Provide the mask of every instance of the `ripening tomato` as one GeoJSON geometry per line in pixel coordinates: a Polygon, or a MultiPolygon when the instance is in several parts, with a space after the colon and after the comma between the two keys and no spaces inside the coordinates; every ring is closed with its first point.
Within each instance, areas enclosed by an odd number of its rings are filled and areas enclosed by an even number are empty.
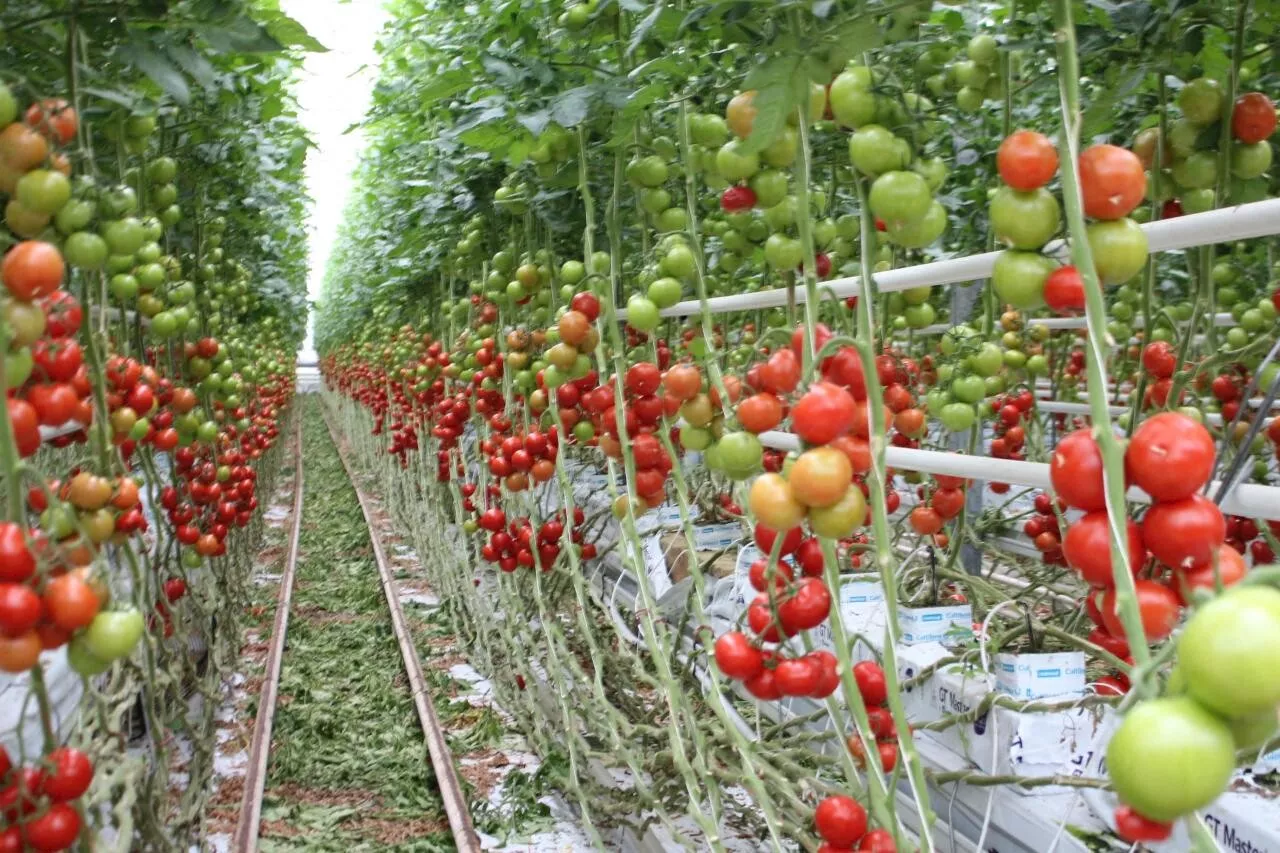
{"type": "Polygon", "coordinates": [[[1212,474],[1215,456],[1215,443],[1207,429],[1200,423],[1179,412],[1162,412],[1143,421],[1133,435],[1125,454],[1126,469],[1135,483],[1157,501],[1177,501],[1191,496],[1202,488],[1212,474]]]}
{"type": "Polygon", "coordinates": [[[804,517],[806,507],[796,497],[788,481],[778,473],[765,473],[756,479],[752,484],[749,495],[750,510],[763,526],[775,531],[786,531],[799,526],[804,517]]]}
{"type": "Polygon", "coordinates": [[[932,507],[921,505],[915,507],[909,515],[909,521],[914,531],[920,535],[932,535],[942,529],[944,521],[940,513],[932,507]]]}
{"type": "Polygon", "coordinates": [[[100,599],[92,586],[77,573],[69,573],[50,580],[44,591],[44,603],[50,619],[53,623],[67,631],[74,631],[88,626],[97,614],[101,605],[100,599]]]}
{"type": "Polygon", "coordinates": [[[1141,161],[1133,152],[1115,145],[1105,144],[1092,146],[1079,155],[1079,175],[1084,211],[1090,217],[1103,220],[1116,220],[1128,215],[1142,200],[1146,191],[1146,176],[1141,161]]]}
{"type": "Polygon", "coordinates": [[[699,370],[695,365],[684,364],[674,366],[667,371],[663,379],[663,386],[668,394],[682,401],[690,400],[698,394],[701,389],[702,378],[699,370]]]}
{"type": "Polygon", "coordinates": [[[767,392],[760,392],[744,399],[737,406],[736,414],[743,428],[753,433],[759,433],[774,429],[781,423],[783,416],[783,406],[781,400],[774,394],[767,392]]]}
{"type": "Polygon", "coordinates": [[[835,505],[850,487],[853,473],[851,463],[842,451],[830,447],[817,447],[802,453],[792,466],[787,477],[795,500],[809,507],[825,507],[835,505]]]}
{"type": "Polygon", "coordinates": [[[26,302],[54,293],[61,285],[65,272],[65,266],[61,254],[53,244],[34,240],[28,240],[15,245],[5,254],[0,266],[0,279],[14,298],[26,302]]]}
{"type": "Polygon", "coordinates": [[[997,166],[1001,179],[1016,190],[1027,191],[1042,187],[1052,179],[1058,168],[1058,154],[1052,142],[1045,135],[1029,130],[1019,130],[1012,133],[1002,141],[997,152],[997,166]]]}
{"type": "MultiPolygon", "coordinates": [[[[1199,588],[1212,590],[1216,586],[1213,560],[1204,565],[1175,571],[1176,588],[1183,600],[1188,601],[1192,590],[1199,588]]],[[[1214,552],[1217,562],[1217,575],[1224,588],[1232,586],[1244,577],[1248,569],[1243,557],[1237,550],[1224,544],[1219,546],[1214,552]]]]}
{"type": "Polygon", "coordinates": [[[75,138],[78,123],[76,110],[63,99],[46,99],[30,105],[24,117],[27,125],[63,145],[67,145],[75,138]]]}
{"type": "Polygon", "coordinates": [[[7,637],[0,633],[0,671],[17,674],[31,669],[38,661],[42,646],[39,634],[34,629],[16,637],[7,637]]]}

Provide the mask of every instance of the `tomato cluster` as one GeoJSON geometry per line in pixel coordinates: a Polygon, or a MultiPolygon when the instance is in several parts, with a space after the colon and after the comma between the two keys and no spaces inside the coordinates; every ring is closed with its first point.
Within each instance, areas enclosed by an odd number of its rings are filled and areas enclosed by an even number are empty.
{"type": "Polygon", "coordinates": [[[518,568],[537,568],[545,572],[553,571],[564,546],[567,531],[570,547],[576,548],[581,559],[590,559],[596,556],[595,544],[585,542],[585,516],[581,508],[574,508],[573,521],[566,532],[566,514],[562,509],[536,526],[527,518],[520,518],[508,523],[502,508],[491,506],[479,515],[478,527],[490,533],[488,540],[480,549],[481,556],[486,560],[497,565],[504,572],[513,572],[518,568]]]}
{"type": "Polygon", "coordinates": [[[890,832],[884,829],[868,829],[868,818],[865,808],[856,800],[846,795],[837,794],[827,796],[820,801],[814,812],[815,828],[824,842],[818,849],[819,853],[846,853],[850,851],[861,851],[865,853],[896,853],[897,847],[890,832]]]}
{"type": "Polygon", "coordinates": [[[0,852],[17,853],[25,849],[50,853],[69,849],[79,836],[82,822],[77,801],[88,789],[94,778],[94,766],[88,755],[79,749],[65,746],[54,748],[37,763],[24,766],[14,766],[6,750],[0,745],[0,813],[8,826],[0,831],[0,852]]]}

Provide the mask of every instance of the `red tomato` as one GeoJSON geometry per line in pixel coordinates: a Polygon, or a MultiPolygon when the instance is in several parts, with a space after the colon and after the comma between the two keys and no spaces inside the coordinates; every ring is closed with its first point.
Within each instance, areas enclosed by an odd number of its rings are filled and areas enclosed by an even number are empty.
{"type": "MultiPolygon", "coordinates": [[[[1177,624],[1181,609],[1178,597],[1169,587],[1154,581],[1140,579],[1135,581],[1135,586],[1143,630],[1148,642],[1155,642],[1168,636],[1177,624]]],[[[1116,609],[1116,591],[1110,588],[1103,595],[1100,602],[1100,608],[1106,628],[1114,637],[1125,637],[1124,628],[1116,609]]]]}
{"type": "Polygon", "coordinates": [[[1125,841],[1136,845],[1167,840],[1172,833],[1173,823],[1152,820],[1143,816],[1128,806],[1120,805],[1115,810],[1115,821],[1118,835],[1125,841]]]}
{"type": "Polygon", "coordinates": [[[1250,92],[1239,97],[1235,103],[1232,115],[1232,133],[1239,141],[1249,144],[1263,141],[1270,137],[1277,125],[1277,118],[1275,106],[1267,96],[1258,92],[1250,92]]]}
{"type": "Polygon", "coordinates": [[[1070,433],[1060,440],[1051,457],[1049,467],[1050,480],[1055,493],[1070,506],[1087,511],[1104,510],[1106,505],[1102,455],[1091,430],[1086,428],[1070,433]]]}
{"type": "Polygon", "coordinates": [[[81,820],[77,811],[66,803],[54,803],[43,815],[28,822],[23,828],[23,833],[29,846],[40,853],[64,850],[74,843],[80,832],[81,820]]]}
{"type": "Polygon", "coordinates": [[[809,696],[815,689],[818,682],[819,674],[816,668],[807,657],[780,660],[775,667],[774,672],[775,683],[783,696],[809,696]]]}
{"type": "Polygon", "coordinates": [[[869,708],[883,705],[887,700],[887,684],[884,672],[880,665],[871,661],[863,661],[853,666],[853,673],[857,686],[865,705],[869,708]]]}
{"type": "Polygon", "coordinates": [[[21,456],[26,457],[33,455],[41,447],[42,441],[39,430],[39,416],[35,407],[28,401],[10,397],[7,401],[8,413],[17,448],[21,456]]]}
{"type": "Polygon", "coordinates": [[[40,620],[42,613],[41,599],[30,586],[20,583],[2,583],[0,587],[0,634],[10,638],[15,638],[23,635],[34,628],[40,620]]]}
{"type": "Polygon", "coordinates": [[[844,388],[829,382],[822,381],[814,384],[794,406],[791,414],[793,431],[809,444],[825,444],[849,431],[854,424],[856,404],[852,397],[844,388]]]}
{"type": "Polygon", "coordinates": [[[1226,526],[1225,519],[1217,506],[1202,495],[1194,495],[1183,500],[1156,503],[1147,512],[1142,521],[1143,538],[1157,559],[1173,568],[1184,568],[1204,565],[1210,560],[1214,552],[1225,540],[1226,526]]]}
{"type": "Polygon", "coordinates": [[[783,416],[783,406],[781,401],[774,393],[762,392],[746,398],[738,404],[736,414],[743,428],[752,433],[759,433],[773,429],[781,423],[783,416]]]}
{"type": "Polygon", "coordinates": [[[896,844],[891,833],[887,830],[882,828],[869,831],[863,838],[858,848],[859,853],[897,853],[896,844]]]}
{"type": "Polygon", "coordinates": [[[759,376],[763,387],[760,390],[782,395],[792,391],[798,386],[802,372],[800,359],[791,349],[781,349],[774,353],[760,367],[759,376]]]}
{"type": "Polygon", "coordinates": [[[31,240],[15,244],[0,262],[0,279],[13,297],[24,302],[30,302],[37,298],[50,295],[60,287],[65,273],[65,264],[57,247],[49,243],[31,240]]]}
{"type": "MultiPolygon", "coordinates": [[[[1201,566],[1177,570],[1175,574],[1176,589],[1184,601],[1188,600],[1192,590],[1198,588],[1215,589],[1215,577],[1213,563],[1211,561],[1201,566]]],[[[1224,587],[1230,586],[1240,581],[1247,574],[1248,569],[1243,557],[1237,550],[1224,544],[1219,546],[1215,551],[1218,565],[1218,574],[1224,587]]]]}
{"type": "Polygon", "coordinates": [[[778,614],[785,632],[791,634],[816,627],[826,619],[829,613],[831,604],[831,595],[824,583],[820,578],[804,577],[796,583],[794,592],[778,606],[778,614]]]}
{"type": "MultiPolygon", "coordinates": [[[[771,553],[777,533],[771,529],[758,523],[754,529],[754,540],[760,551],[767,554],[771,553]]],[[[804,537],[803,529],[798,526],[787,531],[780,549],[779,556],[785,556],[794,553],[799,546],[804,537]]]]}
{"type": "MultiPolygon", "coordinates": [[[[1069,565],[1076,570],[1088,584],[1099,587],[1110,587],[1114,584],[1112,566],[1108,518],[1106,511],[1093,511],[1068,526],[1062,541],[1062,551],[1069,565]]],[[[1143,531],[1134,521],[1126,519],[1130,571],[1136,573],[1142,566],[1146,554],[1143,531]]]]}
{"type": "Polygon", "coordinates": [[[1162,412],[1143,421],[1133,435],[1125,455],[1126,469],[1134,482],[1157,501],[1176,501],[1189,497],[1201,489],[1211,476],[1215,457],[1215,446],[1213,438],[1205,427],[1189,417],[1177,412],[1162,412]]]}
{"type": "Polygon", "coordinates": [[[739,631],[731,631],[717,638],[714,649],[716,662],[721,671],[729,677],[741,680],[746,680],[756,677],[763,669],[763,654],[757,647],[753,646],[745,634],[739,631]]]}
{"type": "Polygon", "coordinates": [[[1147,345],[1142,352],[1142,365],[1150,375],[1158,379],[1171,377],[1175,371],[1177,364],[1176,353],[1172,345],[1166,341],[1156,341],[1147,345]]]}
{"type": "Polygon", "coordinates": [[[997,167],[1002,180],[1015,189],[1024,191],[1037,189],[1050,181],[1056,172],[1058,165],[1058,154],[1052,142],[1045,135],[1029,130],[1017,130],[1003,140],[997,151],[997,167]]]}
{"type": "Polygon", "coordinates": [[[78,749],[70,747],[60,747],[53,750],[45,759],[52,767],[44,776],[41,791],[56,802],[70,801],[82,795],[91,784],[94,772],[92,763],[87,755],[78,749]]]}
{"type": "Polygon", "coordinates": [[[1076,267],[1068,265],[1056,269],[1046,277],[1043,292],[1043,300],[1049,308],[1059,314],[1068,314],[1081,311],[1085,309],[1085,296],[1083,279],[1076,267]]]}
{"type": "Polygon", "coordinates": [[[1107,220],[1119,219],[1129,214],[1142,200],[1146,190],[1146,176],[1141,161],[1133,152],[1115,145],[1104,144],[1090,147],[1081,154],[1079,160],[1079,176],[1085,214],[1093,218],[1107,220]]]}
{"type": "Polygon", "coordinates": [[[838,846],[851,847],[866,834],[868,821],[866,810],[856,799],[843,795],[832,795],[823,799],[816,808],[814,816],[815,825],[818,833],[824,840],[838,846]]]}
{"type": "Polygon", "coordinates": [[[13,522],[0,522],[0,582],[21,582],[27,580],[34,573],[36,565],[34,557],[28,548],[21,527],[13,522]]]}

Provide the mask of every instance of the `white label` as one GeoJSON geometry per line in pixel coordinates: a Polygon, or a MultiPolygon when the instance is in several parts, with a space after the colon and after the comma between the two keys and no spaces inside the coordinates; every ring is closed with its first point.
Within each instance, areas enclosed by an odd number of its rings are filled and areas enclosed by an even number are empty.
{"type": "Polygon", "coordinates": [[[1001,692],[1019,699],[1034,699],[1083,693],[1086,685],[1084,654],[1079,651],[1039,654],[1017,654],[1003,653],[996,655],[994,666],[997,689],[1001,692]]]}
{"type": "Polygon", "coordinates": [[[748,595],[754,597],[755,593],[750,584],[749,573],[750,565],[757,560],[767,557],[753,544],[745,544],[739,548],[735,566],[735,576],[736,580],[734,592],[739,607],[745,606],[748,595]]]}
{"type": "Polygon", "coordinates": [[[964,605],[918,608],[899,607],[898,616],[902,632],[902,641],[908,645],[933,642],[949,645],[971,639],[973,635],[971,605],[964,605]]]}
{"type": "Polygon", "coordinates": [[[657,509],[656,516],[659,524],[666,529],[678,529],[682,527],[682,520],[679,505],[668,502],[662,505],[657,509]]]}
{"type": "Polygon", "coordinates": [[[877,580],[845,580],[841,585],[839,601],[841,619],[846,635],[854,641],[853,656],[859,661],[873,658],[876,650],[865,643],[879,643],[886,623],[883,585],[877,580]],[[852,638],[853,634],[860,634],[866,642],[858,642],[852,638]]]}
{"type": "Polygon", "coordinates": [[[663,546],[660,535],[654,534],[645,539],[643,554],[647,573],[654,597],[659,598],[672,587],[667,565],[663,546]]]}
{"type": "Polygon", "coordinates": [[[740,538],[741,528],[735,524],[707,524],[694,526],[694,548],[698,551],[714,551],[729,547],[740,538]]]}

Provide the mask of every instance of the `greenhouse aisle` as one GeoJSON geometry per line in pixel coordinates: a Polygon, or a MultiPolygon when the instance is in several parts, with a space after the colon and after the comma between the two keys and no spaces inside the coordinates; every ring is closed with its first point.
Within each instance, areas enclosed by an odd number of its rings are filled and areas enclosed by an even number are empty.
{"type": "MultiPolygon", "coordinates": [[[[304,483],[299,550],[272,732],[259,837],[262,850],[455,850],[417,718],[380,583],[368,526],[314,395],[300,397],[304,483]]],[[[504,849],[506,839],[519,839],[510,850],[580,850],[570,817],[557,809],[535,757],[508,733],[511,721],[489,700],[487,683],[461,656],[436,598],[419,578],[417,555],[397,541],[384,514],[378,532],[388,553],[428,687],[454,755],[483,849],[504,849]]],[[[246,639],[228,702],[220,714],[217,790],[211,806],[210,846],[230,850],[244,794],[245,777],[287,545],[295,476],[287,478],[267,515],[271,529],[255,575],[246,639]]]]}

